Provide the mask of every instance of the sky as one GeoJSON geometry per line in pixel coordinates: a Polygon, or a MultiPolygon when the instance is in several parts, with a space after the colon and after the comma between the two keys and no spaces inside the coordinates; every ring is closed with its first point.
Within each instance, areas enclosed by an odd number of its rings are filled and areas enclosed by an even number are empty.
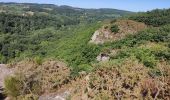
{"type": "Polygon", "coordinates": [[[125,10],[138,12],[136,11],[146,11],[158,8],[162,9],[163,8],[170,8],[170,0],[0,0],[0,2],[11,2],[28,3],[37,3],[50,4],[63,5],[67,5],[75,7],[86,8],[111,8],[125,10]]]}

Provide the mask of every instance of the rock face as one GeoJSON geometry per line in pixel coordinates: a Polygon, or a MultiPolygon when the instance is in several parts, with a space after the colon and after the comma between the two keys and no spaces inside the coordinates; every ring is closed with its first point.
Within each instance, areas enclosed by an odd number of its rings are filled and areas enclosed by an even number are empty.
{"type": "Polygon", "coordinates": [[[110,58],[108,54],[101,53],[101,54],[97,56],[97,61],[108,61],[110,58]]]}
{"type": "Polygon", "coordinates": [[[108,40],[110,40],[112,38],[111,33],[109,30],[104,30],[100,29],[96,31],[95,32],[92,37],[90,41],[90,43],[98,44],[102,44],[108,40]]]}
{"type": "Polygon", "coordinates": [[[92,37],[90,41],[90,43],[101,44],[105,42],[100,38],[99,37],[101,33],[98,29],[97,32],[96,30],[92,37]]]}

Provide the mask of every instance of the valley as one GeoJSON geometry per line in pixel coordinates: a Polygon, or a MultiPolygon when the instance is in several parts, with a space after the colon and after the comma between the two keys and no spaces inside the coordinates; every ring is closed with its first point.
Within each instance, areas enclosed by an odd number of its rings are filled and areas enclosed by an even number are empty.
{"type": "Polygon", "coordinates": [[[128,11],[113,9],[91,9],[79,8],[68,6],[59,6],[51,4],[18,3],[17,3],[0,3],[0,90],[2,86],[4,91],[0,92],[10,100],[169,100],[170,94],[170,9],[157,9],[150,11],[137,13],[128,11]]]}

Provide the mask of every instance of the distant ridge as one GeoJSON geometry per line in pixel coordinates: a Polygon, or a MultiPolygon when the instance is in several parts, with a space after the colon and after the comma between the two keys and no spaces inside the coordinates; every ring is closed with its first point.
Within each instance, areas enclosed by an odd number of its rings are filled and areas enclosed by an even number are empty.
{"type": "Polygon", "coordinates": [[[56,4],[51,4],[37,3],[24,3],[10,2],[0,2],[0,5],[4,4],[9,5],[13,4],[20,5],[20,4],[27,5],[40,5],[45,6],[58,7],[71,8],[85,9],[88,10],[115,10],[122,11],[134,13],[131,11],[126,10],[111,8],[86,8],[76,7],[65,5],[60,5],[60,6],[56,4]]]}

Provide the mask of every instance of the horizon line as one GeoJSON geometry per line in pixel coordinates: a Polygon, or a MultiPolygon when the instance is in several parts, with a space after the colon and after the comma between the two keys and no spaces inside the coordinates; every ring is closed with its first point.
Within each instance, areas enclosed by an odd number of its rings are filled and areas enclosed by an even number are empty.
{"type": "Polygon", "coordinates": [[[90,8],[86,7],[79,7],[68,5],[62,5],[51,3],[41,3],[35,2],[37,3],[33,2],[0,2],[1,3],[8,4],[12,3],[10,4],[14,3],[12,4],[33,4],[46,5],[51,5],[60,6],[58,7],[62,6],[66,6],[75,8],[86,9],[112,9],[125,11],[134,12],[145,12],[154,10],[159,9],[170,9],[168,8],[155,8],[150,10],[142,11],[134,11],[123,9],[114,8],[108,7],[109,8],[104,7],[98,8],[99,7],[95,8],[89,7],[90,8]]]}

